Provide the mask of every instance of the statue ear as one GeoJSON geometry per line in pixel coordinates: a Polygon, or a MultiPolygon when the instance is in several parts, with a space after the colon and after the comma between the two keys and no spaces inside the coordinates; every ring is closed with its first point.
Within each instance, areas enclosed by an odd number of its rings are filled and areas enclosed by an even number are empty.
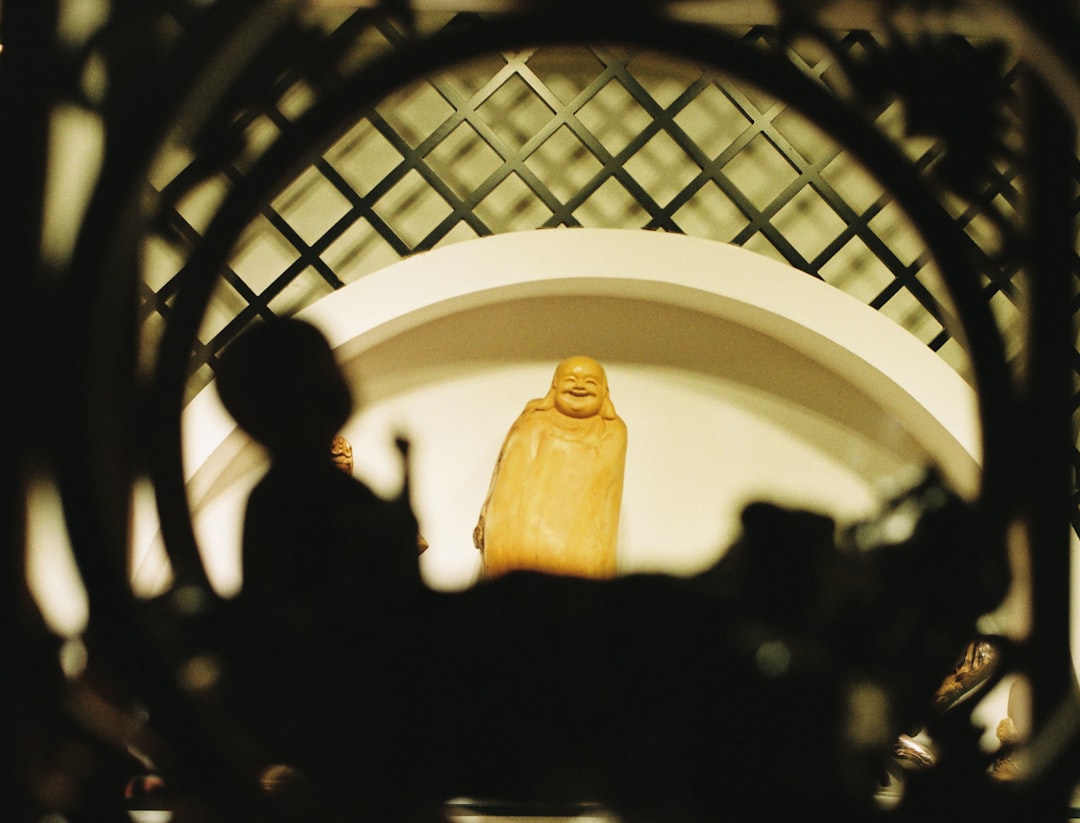
{"type": "Polygon", "coordinates": [[[556,391],[554,384],[544,397],[530,401],[527,405],[527,409],[531,411],[548,410],[554,408],[556,391]]]}
{"type": "Polygon", "coordinates": [[[609,394],[605,394],[599,413],[602,418],[606,420],[611,420],[616,419],[617,415],[609,394]]]}

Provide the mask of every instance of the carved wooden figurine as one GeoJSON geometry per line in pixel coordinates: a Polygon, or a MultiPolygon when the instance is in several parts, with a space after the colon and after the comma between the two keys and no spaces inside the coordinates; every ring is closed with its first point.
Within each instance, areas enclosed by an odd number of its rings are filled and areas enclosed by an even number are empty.
{"type": "MultiPolygon", "coordinates": [[[[339,434],[335,435],[331,443],[331,454],[334,464],[345,473],[351,475],[354,468],[353,448],[348,440],[339,434]]],[[[424,535],[417,533],[417,545],[418,553],[422,553],[429,548],[429,544],[423,536],[424,535]]]]}
{"type": "Polygon", "coordinates": [[[354,466],[353,450],[350,442],[341,435],[336,435],[331,442],[331,455],[334,463],[343,471],[348,474],[352,473],[354,466]]]}
{"type": "Polygon", "coordinates": [[[628,433],[610,400],[606,375],[600,363],[590,357],[576,356],[559,363],[547,396],[529,402],[507,435],[493,473],[490,488],[473,535],[476,547],[482,551],[486,576],[495,577],[515,569],[527,569],[562,575],[596,578],[614,577],[617,568],[616,547],[628,433]]]}

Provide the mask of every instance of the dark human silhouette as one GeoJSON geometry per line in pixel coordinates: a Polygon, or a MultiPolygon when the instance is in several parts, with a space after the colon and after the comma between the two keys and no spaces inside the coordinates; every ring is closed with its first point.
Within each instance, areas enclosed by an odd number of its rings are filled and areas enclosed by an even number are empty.
{"type": "MultiPolygon", "coordinates": [[[[224,352],[218,381],[226,407],[270,452],[272,466],[250,496],[244,535],[244,582],[226,649],[225,706],[252,740],[263,785],[282,821],[435,821],[451,798],[527,816],[584,803],[611,809],[623,823],[658,820],[693,823],[716,820],[875,819],[875,795],[900,736],[932,716],[934,694],[973,634],[976,618],[995,607],[1003,595],[1008,570],[1003,547],[979,530],[979,515],[932,475],[885,505],[880,515],[841,533],[829,517],[758,501],[744,509],[741,536],[715,566],[691,578],[641,573],[604,581],[517,570],[453,594],[426,589],[416,567],[416,523],[406,500],[382,501],[334,464],[328,445],[351,409],[348,390],[321,333],[302,322],[277,320],[254,327],[224,352]]],[[[933,784],[921,778],[909,786],[912,808],[933,809],[933,784]]],[[[989,759],[973,741],[949,740],[966,757],[989,759]]]]}
{"type": "MultiPolygon", "coordinates": [[[[383,500],[336,463],[330,444],[353,410],[352,396],[324,336],[314,326],[297,320],[276,318],[255,324],[227,347],[220,359],[216,383],[222,402],[244,430],[268,450],[271,466],[249,496],[243,529],[242,588],[233,605],[233,667],[227,687],[231,709],[259,743],[264,785],[282,783],[269,775],[296,775],[294,782],[310,783],[332,775],[342,762],[351,761],[369,777],[384,773],[389,781],[398,768],[391,745],[404,738],[391,724],[366,723],[362,731],[350,730],[349,718],[359,714],[353,707],[379,705],[388,719],[399,716],[393,706],[408,704],[407,692],[377,675],[416,654],[408,649],[419,635],[415,629],[423,588],[417,558],[417,523],[405,498],[383,500]],[[380,767],[364,758],[377,744],[380,767]]],[[[332,806],[339,787],[332,782],[311,794],[318,805],[332,806]]]]}
{"type": "Polygon", "coordinates": [[[225,406],[244,430],[268,449],[271,468],[254,489],[248,502],[243,534],[243,599],[258,614],[287,597],[302,600],[331,586],[379,580],[378,593],[387,594],[390,589],[419,587],[420,578],[416,555],[397,550],[402,529],[416,530],[406,503],[384,501],[336,464],[330,448],[336,434],[352,412],[352,397],[323,335],[313,327],[295,320],[275,319],[259,323],[231,344],[222,355],[217,372],[218,391],[225,406]]]}

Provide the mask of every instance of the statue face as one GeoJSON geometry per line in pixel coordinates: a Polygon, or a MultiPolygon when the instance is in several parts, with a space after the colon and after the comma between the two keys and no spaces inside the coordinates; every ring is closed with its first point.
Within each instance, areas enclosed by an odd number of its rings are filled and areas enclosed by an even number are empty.
{"type": "Polygon", "coordinates": [[[604,371],[600,364],[591,358],[579,356],[567,359],[558,366],[553,382],[555,393],[555,408],[564,415],[576,418],[587,418],[599,413],[608,390],[604,371]]]}

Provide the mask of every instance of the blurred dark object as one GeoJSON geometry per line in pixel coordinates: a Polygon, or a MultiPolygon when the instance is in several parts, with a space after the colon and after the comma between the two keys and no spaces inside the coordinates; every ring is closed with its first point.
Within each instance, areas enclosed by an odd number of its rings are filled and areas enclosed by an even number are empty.
{"type": "MultiPolygon", "coordinates": [[[[292,728],[287,749],[267,752],[305,777],[319,803],[302,810],[297,820],[346,813],[361,797],[372,814],[424,818],[452,797],[467,797],[530,808],[546,804],[600,803],[624,820],[709,820],[720,812],[777,821],[798,807],[852,820],[876,813],[875,795],[901,732],[930,718],[936,691],[981,614],[997,605],[1007,579],[1003,548],[977,544],[978,525],[971,508],[930,477],[836,543],[829,518],[759,503],[746,509],[743,537],[713,569],[691,580],[638,574],[603,583],[518,572],[457,594],[426,592],[416,599],[381,600],[378,615],[351,601],[334,606],[332,589],[309,601],[320,604],[303,633],[279,635],[265,659],[242,669],[260,672],[237,697],[243,703],[258,689],[257,715],[246,705],[256,739],[281,741],[281,729],[292,728]],[[915,584],[930,559],[953,574],[929,587],[915,584]],[[994,583],[989,589],[968,586],[978,566],[997,566],[974,575],[994,583]]],[[[381,585],[369,580],[363,597],[381,585]]]]}

